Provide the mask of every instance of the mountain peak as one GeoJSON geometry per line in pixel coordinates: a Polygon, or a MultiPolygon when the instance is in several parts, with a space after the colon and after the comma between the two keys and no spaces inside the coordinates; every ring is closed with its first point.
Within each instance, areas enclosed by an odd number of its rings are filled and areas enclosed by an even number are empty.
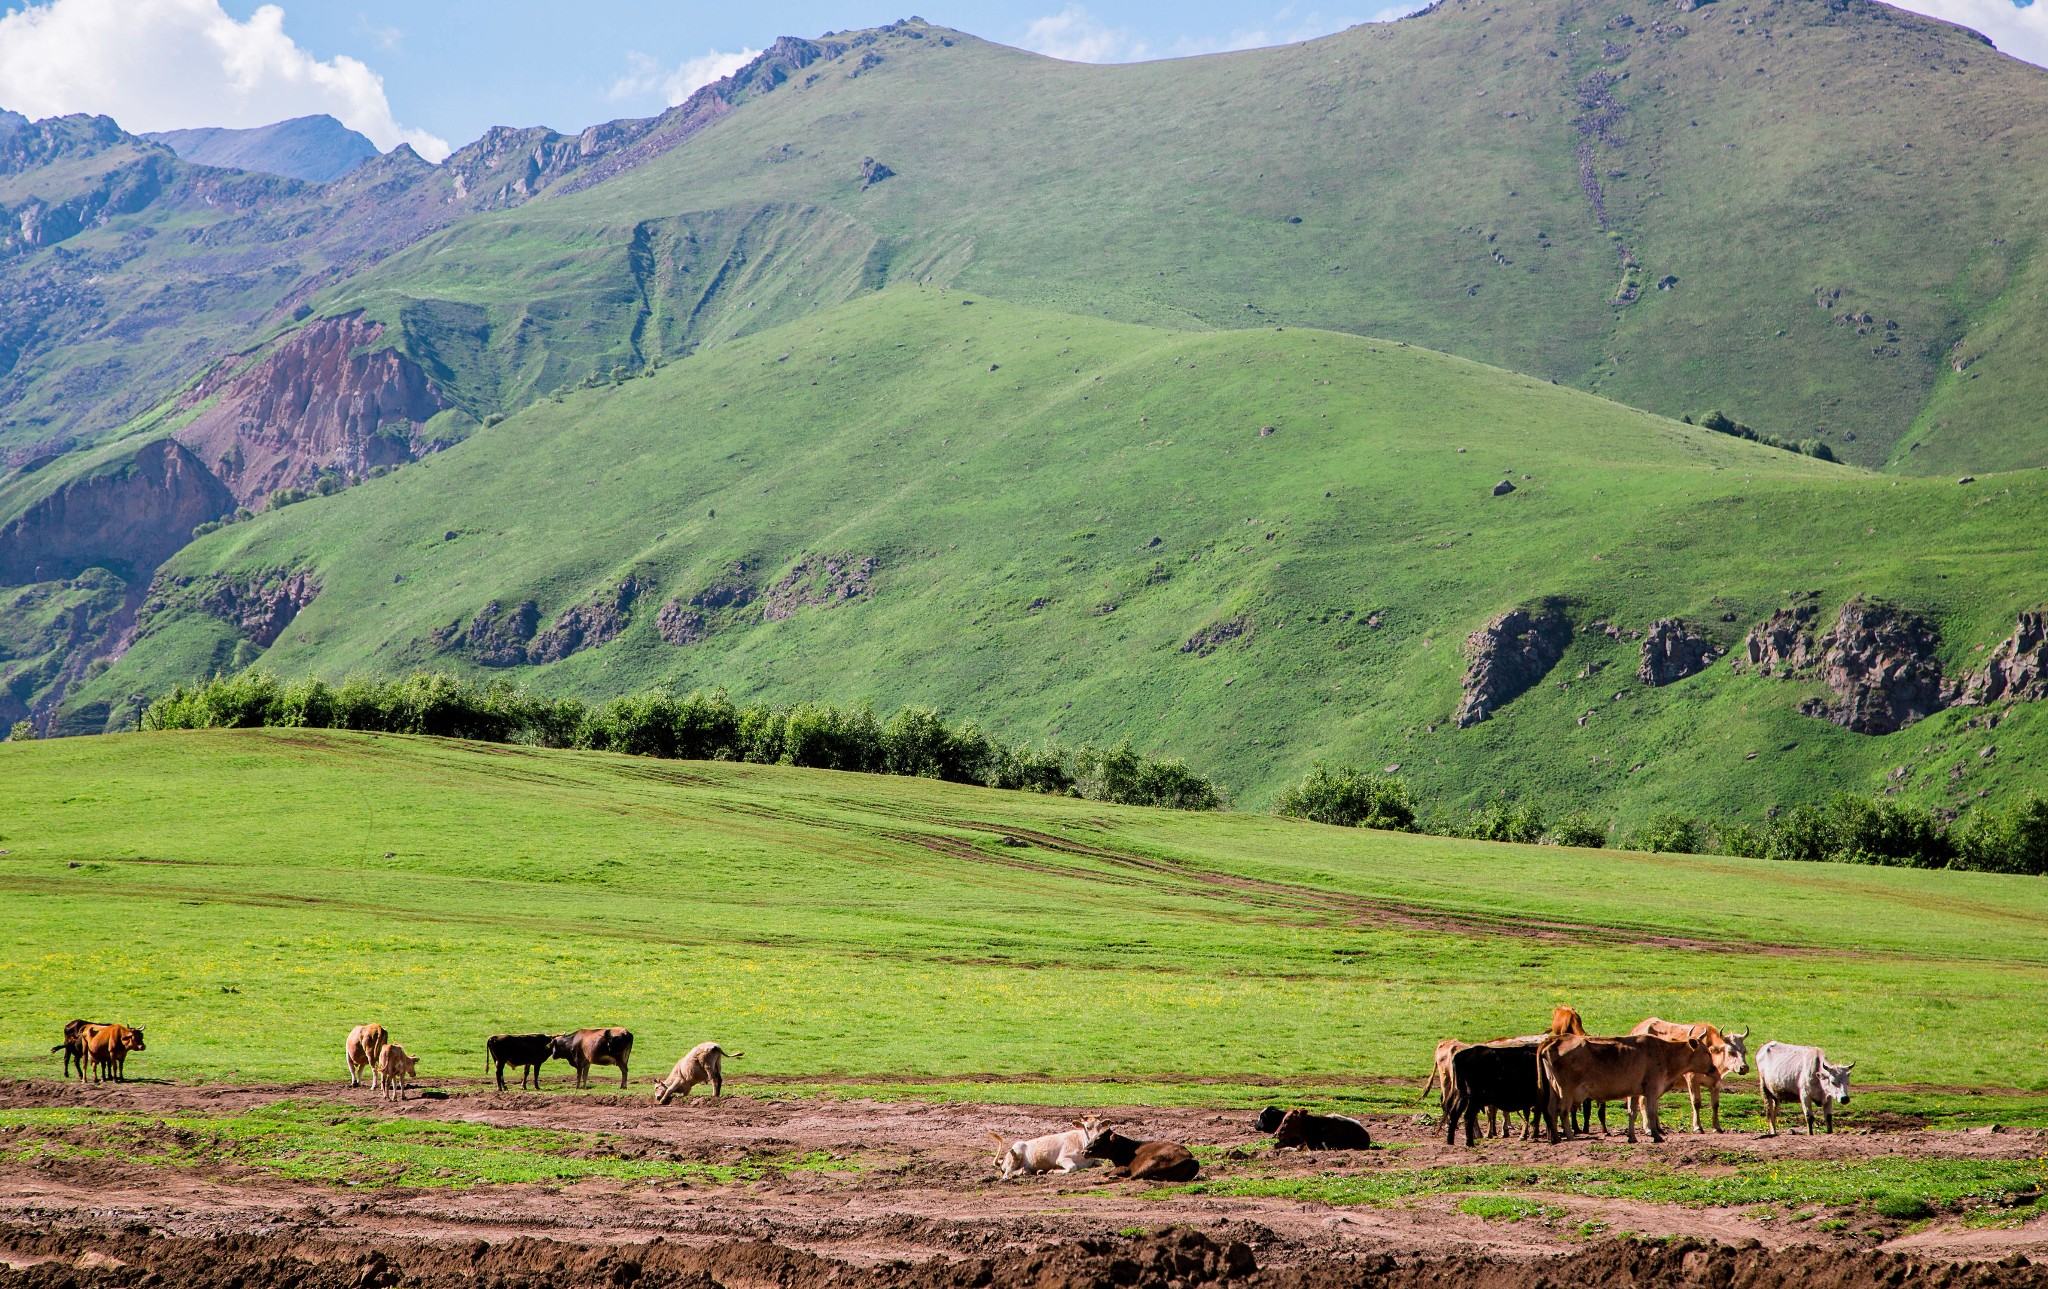
{"type": "Polygon", "coordinates": [[[380,152],[369,139],[328,115],[311,115],[249,129],[201,128],[150,133],[146,137],[170,147],[179,157],[194,164],[275,174],[315,182],[328,182],[341,177],[380,152]]]}

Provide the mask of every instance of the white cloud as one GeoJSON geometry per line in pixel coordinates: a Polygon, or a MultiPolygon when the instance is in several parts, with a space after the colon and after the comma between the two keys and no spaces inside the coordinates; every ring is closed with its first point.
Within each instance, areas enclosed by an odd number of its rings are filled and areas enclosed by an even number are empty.
{"type": "Polygon", "coordinates": [[[1023,48],[1065,61],[1089,63],[1110,63],[1142,60],[1151,53],[1147,45],[1125,29],[1110,27],[1081,5],[1072,3],[1059,13],[1038,18],[1029,25],[1020,43],[1023,48]]]}
{"type": "Polygon", "coordinates": [[[1901,7],[1972,28],[1991,38],[2002,52],[2035,64],[2048,65],[2048,6],[2029,0],[2023,5],[2010,0],[1905,0],[1901,7]]]}
{"type": "Polygon", "coordinates": [[[50,0],[0,15],[0,106],[35,117],[85,112],[109,115],[131,132],[210,126],[253,127],[301,115],[330,114],[386,150],[402,141],[436,162],[450,152],[446,142],[426,132],[402,128],[394,118],[380,77],[364,63],[346,56],[317,60],[284,32],[284,9],[266,3],[242,23],[224,12],[217,0],[50,0]]]}
{"type": "Polygon", "coordinates": [[[627,54],[627,72],[613,83],[606,97],[615,102],[650,99],[658,93],[668,106],[679,105],[698,89],[733,73],[759,57],[762,51],[749,48],[731,53],[712,50],[699,57],[687,59],[670,69],[647,55],[637,52],[627,54]]]}

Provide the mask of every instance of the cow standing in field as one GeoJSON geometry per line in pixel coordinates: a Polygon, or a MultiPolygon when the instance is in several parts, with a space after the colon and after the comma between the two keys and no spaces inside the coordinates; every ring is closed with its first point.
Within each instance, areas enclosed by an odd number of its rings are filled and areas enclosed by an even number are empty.
{"type": "Polygon", "coordinates": [[[582,1088],[590,1087],[589,1070],[596,1065],[614,1065],[620,1070],[620,1088],[627,1086],[628,1066],[633,1040],[632,1031],[619,1027],[580,1029],[571,1033],[554,1035],[550,1044],[551,1055],[567,1062],[576,1072],[575,1087],[582,1088]]]}
{"type": "Polygon", "coordinates": [[[382,1052],[389,1042],[388,1034],[383,1025],[373,1022],[353,1027],[345,1041],[345,1060],[348,1068],[350,1087],[361,1087],[360,1073],[367,1071],[372,1089],[379,1088],[379,1065],[382,1052]]]}
{"type": "Polygon", "coordinates": [[[529,1076],[534,1089],[539,1090],[539,1069],[553,1054],[553,1037],[546,1034],[498,1034],[487,1038],[487,1074],[494,1065],[497,1087],[500,1092],[508,1091],[504,1073],[508,1066],[520,1068],[522,1090],[527,1089],[529,1076]]]}
{"type": "Polygon", "coordinates": [[[1767,1120],[1767,1136],[1776,1136],[1779,1106],[1782,1101],[1796,1100],[1802,1109],[1808,1136],[1814,1133],[1814,1110],[1817,1105],[1823,1114],[1827,1133],[1832,1134],[1832,1105],[1849,1103],[1851,1064],[1831,1065],[1820,1048],[1773,1042],[1766,1043],[1759,1051],[1755,1062],[1767,1120]]]}
{"type": "MultiPolygon", "coordinates": [[[[1433,1087],[1440,1092],[1440,1111],[1447,1114],[1451,1095],[1451,1062],[1456,1053],[1476,1045],[1453,1039],[1443,1039],[1438,1044],[1434,1054],[1432,1072],[1422,1091],[1424,1098],[1433,1087]]],[[[1490,1046],[1525,1046],[1533,1048],[1545,1035],[1538,1034],[1490,1040],[1490,1046]]],[[[1486,1110],[1487,1124],[1486,1135],[1492,1137],[1503,1135],[1498,1107],[1489,1106],[1486,1110]]],[[[1524,1136],[1532,1135],[1531,1121],[1525,1119],[1524,1136]]]]}
{"type": "Polygon", "coordinates": [[[1018,1173],[1070,1172],[1095,1166],[1100,1161],[1089,1157],[1089,1152],[1111,1130],[1098,1116],[1088,1116],[1076,1123],[1075,1129],[1033,1138],[1011,1141],[996,1133],[989,1133],[998,1145],[997,1163],[1001,1177],[1006,1181],[1018,1173]]]}
{"type": "Polygon", "coordinates": [[[1746,1028],[1741,1034],[1725,1033],[1712,1025],[1703,1023],[1685,1024],[1668,1022],[1651,1016],[1632,1028],[1631,1036],[1651,1036],[1674,1041],[1705,1039],[1714,1058],[1714,1072],[1709,1075],[1687,1074],[1682,1081],[1691,1106],[1691,1130],[1697,1134],[1703,1131],[1700,1112],[1701,1091],[1710,1094],[1713,1132],[1723,1132],[1718,1113],[1721,1084],[1724,1079],[1744,1075],[1748,1069],[1746,1043],[1750,1030],[1746,1028]]]}
{"type": "Polygon", "coordinates": [[[125,1083],[125,1058],[130,1052],[146,1051],[143,1030],[116,1024],[88,1025],[82,1034],[86,1055],[93,1067],[93,1081],[101,1082],[109,1078],[125,1083]]]}
{"type": "Polygon", "coordinates": [[[110,1025],[110,1022],[91,1022],[81,1018],[67,1022],[64,1031],[64,1042],[49,1049],[52,1054],[64,1052],[63,1077],[70,1078],[75,1064],[77,1077],[84,1081],[87,1075],[85,1034],[88,1030],[110,1025]]]}
{"type": "Polygon", "coordinates": [[[1481,1111],[1501,1110],[1509,1115],[1524,1113],[1531,1130],[1539,1114],[1548,1121],[1552,1140],[1556,1140],[1556,1126],[1539,1079],[1538,1046],[1510,1041],[1468,1046],[1453,1054],[1446,1090],[1444,1117],[1447,1144],[1454,1144],[1460,1120],[1464,1122],[1466,1145],[1471,1146],[1479,1134],[1478,1122],[1481,1111]]]}
{"type": "Polygon", "coordinates": [[[396,1043],[387,1043],[380,1051],[378,1067],[378,1081],[385,1099],[391,1099],[395,1091],[398,1100],[404,1100],[408,1089],[416,1083],[417,1060],[396,1043]]]}
{"type": "MultiPolygon", "coordinates": [[[[1649,1036],[1600,1038],[1575,1036],[1546,1038],[1536,1051],[1538,1070],[1550,1120],[1550,1142],[1558,1141],[1554,1117],[1561,1112],[1571,1130],[1570,1111],[1589,1100],[1641,1102],[1652,1142],[1663,1141],[1658,1107],[1663,1094],[1688,1072],[1705,1074],[1713,1070],[1713,1057],[1702,1039],[1673,1042],[1649,1036]]],[[[1633,1105],[1627,1121],[1627,1139],[1636,1141],[1633,1105]]]]}
{"type": "Polygon", "coordinates": [[[691,1090],[700,1083],[710,1083],[715,1098],[722,1096],[722,1059],[740,1059],[744,1054],[739,1052],[725,1053],[717,1042],[706,1042],[696,1046],[678,1060],[667,1078],[657,1083],[659,1104],[666,1105],[676,1094],[687,1098],[691,1090]]]}

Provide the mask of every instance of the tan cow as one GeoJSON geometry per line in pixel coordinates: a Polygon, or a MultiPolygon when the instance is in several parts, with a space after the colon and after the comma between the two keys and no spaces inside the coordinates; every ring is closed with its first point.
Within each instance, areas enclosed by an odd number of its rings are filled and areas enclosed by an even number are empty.
{"type": "MultiPolygon", "coordinates": [[[[1713,1057],[1703,1039],[1674,1042],[1650,1036],[1600,1038],[1548,1036],[1538,1048],[1538,1081],[1548,1097],[1551,1114],[1566,1114],[1583,1103],[1596,1100],[1634,1102],[1640,1099],[1652,1142],[1663,1140],[1658,1106],[1663,1095],[1689,1072],[1703,1074],[1713,1071],[1713,1057]]],[[[1627,1140],[1635,1142],[1635,1113],[1628,1114],[1627,1140]]],[[[1549,1140],[1554,1144],[1558,1139],[1553,1118],[1549,1140]]]]}
{"type": "Polygon", "coordinates": [[[387,1032],[381,1024],[374,1022],[353,1027],[345,1042],[345,1054],[351,1088],[361,1086],[359,1072],[367,1069],[370,1079],[369,1085],[373,1090],[379,1087],[379,1066],[381,1055],[389,1041],[387,1032]]]}
{"type": "Polygon", "coordinates": [[[1709,1075],[1687,1074],[1682,1081],[1691,1106],[1691,1130],[1697,1133],[1703,1132],[1700,1113],[1701,1091],[1710,1094],[1713,1131],[1723,1132],[1718,1116],[1720,1087],[1723,1079],[1744,1075],[1748,1068],[1746,1042],[1750,1030],[1746,1029],[1740,1034],[1726,1033],[1707,1023],[1681,1024],[1650,1017],[1639,1023],[1630,1033],[1635,1036],[1648,1035],[1674,1041],[1684,1041],[1696,1038],[1705,1038],[1714,1057],[1714,1072],[1709,1075]]]}
{"type": "Polygon", "coordinates": [[[1587,1033],[1579,1013],[1572,1007],[1560,1005],[1554,1008],[1552,1021],[1548,1033],[1559,1036],[1570,1035],[1585,1036],[1587,1033]]]}
{"type": "Polygon", "coordinates": [[[117,1024],[89,1025],[83,1032],[84,1051],[92,1066],[93,1081],[101,1082],[109,1078],[125,1082],[125,1059],[127,1054],[146,1050],[142,1029],[117,1024]]]}
{"type": "Polygon", "coordinates": [[[377,1068],[379,1084],[385,1099],[391,1099],[395,1091],[401,1101],[405,1099],[406,1091],[416,1083],[417,1058],[410,1055],[398,1043],[390,1042],[381,1049],[377,1068]]]}
{"type": "Polygon", "coordinates": [[[1095,1166],[1102,1161],[1088,1154],[1112,1129],[1097,1116],[1086,1116],[1069,1131],[1013,1141],[993,1132],[989,1134],[998,1145],[998,1168],[1001,1176],[1005,1181],[1020,1173],[1070,1172],[1095,1166]]]}
{"type": "Polygon", "coordinates": [[[722,1096],[722,1059],[740,1059],[744,1054],[739,1052],[725,1053],[717,1042],[705,1042],[694,1047],[677,1062],[667,1078],[657,1083],[659,1104],[666,1105],[676,1094],[686,1097],[697,1084],[708,1083],[713,1087],[714,1097],[722,1096]]]}

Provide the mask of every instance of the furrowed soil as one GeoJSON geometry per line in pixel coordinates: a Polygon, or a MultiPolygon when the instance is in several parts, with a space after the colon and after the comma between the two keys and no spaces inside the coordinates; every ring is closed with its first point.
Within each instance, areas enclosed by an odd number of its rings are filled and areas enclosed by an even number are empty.
{"type": "Polygon", "coordinates": [[[2048,1285],[2048,1226],[1994,1210],[1940,1211],[1900,1221],[1855,1204],[1704,1205],[1575,1193],[1557,1177],[1623,1167],[1676,1178],[1917,1163],[2022,1165],[2048,1157],[2048,1131],[1936,1132],[1880,1121],[1829,1136],[1672,1133],[1661,1146],[1598,1137],[1552,1145],[1508,1139],[1454,1147],[1421,1115],[1366,1115],[1376,1146],[1368,1152],[1273,1152],[1246,1110],[1134,1107],[1099,1112],[1131,1135],[1187,1141],[1202,1153],[1204,1183],[1254,1182],[1268,1193],[1236,1196],[1117,1179],[1099,1171],[999,1181],[990,1140],[1060,1130],[1084,1111],[1044,1106],[738,1095],[658,1106],[642,1093],[506,1093],[453,1080],[398,1102],[335,1085],[85,1085],[33,1079],[0,1086],[0,1285],[95,1286],[677,1285],[1024,1286],[1253,1284],[1282,1286],[1798,1285],[2048,1285]],[[404,1166],[311,1176],[297,1147],[241,1151],[229,1126],[280,1115],[393,1140],[441,1128],[516,1138],[529,1148],[639,1174],[507,1182],[446,1181],[416,1185],[404,1166]],[[1318,1186],[1403,1181],[1371,1203],[1329,1204],[1312,1197],[1318,1186]],[[1422,1178],[1480,1166],[1508,1168],[1485,1184],[1431,1192],[1422,1178]]]}

